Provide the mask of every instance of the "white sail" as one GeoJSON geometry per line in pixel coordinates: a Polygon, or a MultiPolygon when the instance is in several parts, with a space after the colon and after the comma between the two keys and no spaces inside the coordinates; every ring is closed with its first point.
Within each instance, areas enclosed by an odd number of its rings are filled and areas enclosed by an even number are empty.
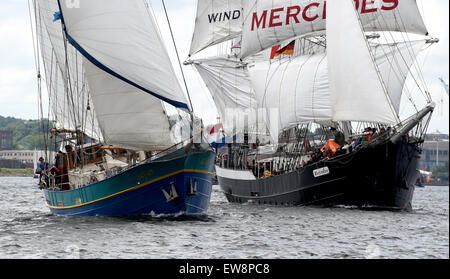
{"type": "MultiPolygon", "coordinates": [[[[285,40],[316,32],[322,32],[326,29],[327,7],[330,1],[320,0],[313,1],[309,0],[290,1],[278,0],[249,0],[244,2],[244,21],[242,33],[242,46],[241,57],[243,58],[280,43],[285,40]]],[[[427,30],[423,21],[415,0],[376,0],[372,1],[360,0],[355,0],[360,14],[362,23],[365,31],[398,31],[414,33],[423,35],[427,34],[427,30]]],[[[345,20],[344,15],[340,15],[339,20],[345,20]]],[[[332,1],[342,5],[341,1],[332,1]]]]}
{"type": "Polygon", "coordinates": [[[109,145],[135,150],[158,151],[164,150],[175,144],[170,137],[170,128],[167,116],[161,104],[161,100],[146,93],[124,82],[101,70],[86,59],[85,64],[87,77],[91,90],[93,100],[96,106],[96,111],[103,134],[105,142],[109,145]]]}
{"type": "MultiPolygon", "coordinates": [[[[254,117],[258,108],[255,94],[253,90],[248,71],[246,65],[242,63],[239,59],[224,56],[205,59],[196,60],[193,64],[199,73],[209,90],[217,107],[220,117],[225,123],[230,116],[226,114],[232,111],[230,110],[238,111],[242,113],[246,113],[254,119],[249,119],[249,126],[256,127],[256,117],[254,117]]],[[[225,124],[225,131],[231,135],[233,127],[228,127],[225,124]]]]}
{"type": "MultiPolygon", "coordinates": [[[[323,123],[333,121],[333,109],[331,99],[327,54],[322,52],[271,61],[261,61],[249,66],[249,71],[254,89],[257,97],[258,105],[268,110],[277,109],[279,114],[278,121],[279,132],[294,127],[299,124],[312,122],[323,123]]],[[[395,107],[395,112],[399,112],[403,88],[410,69],[420,51],[425,43],[425,39],[416,41],[391,44],[378,44],[371,47],[382,78],[385,83],[395,107]]]]}
{"type": "Polygon", "coordinates": [[[375,64],[372,56],[356,11],[351,0],[345,0],[343,1],[329,1],[327,5],[327,50],[330,86],[333,110],[333,121],[342,121],[371,122],[389,124],[395,124],[399,122],[398,117],[375,64]]]}
{"type": "MultiPolygon", "coordinates": [[[[278,123],[267,123],[268,126],[277,125],[280,132],[286,129],[294,127],[301,123],[328,121],[332,119],[332,114],[328,84],[328,76],[326,54],[323,53],[295,57],[293,59],[271,62],[258,62],[253,65],[249,66],[249,70],[253,86],[256,93],[259,106],[265,108],[267,113],[275,109],[278,111],[278,123]]],[[[272,135],[276,139],[278,135],[272,135]]],[[[266,119],[271,119],[268,115],[266,119]]]]}
{"type": "Polygon", "coordinates": [[[93,64],[113,76],[176,107],[190,110],[186,97],[177,79],[171,62],[153,17],[149,12],[147,4],[144,0],[78,0],[75,8],[72,1],[59,1],[66,33],[70,43],[93,64]]]}
{"type": "Polygon", "coordinates": [[[191,47],[189,54],[191,56],[208,47],[240,36],[242,29],[243,18],[242,13],[242,0],[198,0],[197,7],[197,12],[193,37],[191,47]]]}
{"type": "Polygon", "coordinates": [[[371,48],[376,64],[392,103],[396,113],[399,114],[401,101],[404,90],[405,81],[410,73],[410,70],[420,52],[426,44],[426,40],[418,40],[414,41],[388,44],[383,44],[373,45],[371,48]]]}
{"type": "Polygon", "coordinates": [[[71,46],[65,44],[64,40],[62,27],[60,21],[54,21],[55,17],[54,15],[59,9],[58,4],[56,0],[39,0],[35,2],[36,6],[36,18],[37,34],[40,44],[40,49],[45,72],[45,79],[50,100],[50,108],[58,129],[77,130],[82,130],[90,137],[96,139],[101,139],[102,137],[94,111],[94,107],[90,98],[89,92],[89,88],[86,82],[84,70],[82,63],[82,56],[71,46]],[[91,111],[87,108],[91,105],[91,111]]]}

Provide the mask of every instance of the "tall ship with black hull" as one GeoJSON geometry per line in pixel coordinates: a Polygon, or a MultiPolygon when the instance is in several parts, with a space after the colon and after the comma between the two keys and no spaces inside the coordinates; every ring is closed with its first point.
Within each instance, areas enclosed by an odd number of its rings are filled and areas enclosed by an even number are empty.
{"type": "Polygon", "coordinates": [[[434,109],[433,103],[419,65],[416,59],[420,52],[439,41],[429,36],[416,2],[412,0],[394,1],[299,1],[295,3],[278,0],[253,0],[249,1],[219,1],[223,4],[199,1],[196,26],[189,63],[197,69],[211,93],[224,124],[224,133],[233,139],[217,152],[216,172],[220,186],[230,202],[287,205],[347,205],[395,209],[411,209],[419,160],[426,131],[434,109]],[[225,44],[228,39],[229,52],[215,57],[197,58],[195,53],[216,43],[225,44]],[[239,10],[240,17],[224,16],[233,15],[239,10]],[[211,15],[222,15],[216,21],[211,15]]]}
{"type": "Polygon", "coordinates": [[[194,129],[199,121],[194,116],[190,102],[180,86],[166,48],[150,8],[145,0],[81,0],[75,1],[35,0],[33,25],[39,94],[40,116],[42,123],[42,137],[48,150],[40,170],[40,187],[44,194],[46,203],[53,214],[68,216],[107,216],[153,214],[158,215],[204,214],[209,207],[214,163],[214,153],[210,147],[201,143],[201,135],[194,129]],[[45,113],[44,105],[48,100],[49,112],[45,113]],[[51,150],[58,151],[56,157],[51,157],[51,150]],[[46,81],[47,93],[41,84],[46,81]]]}

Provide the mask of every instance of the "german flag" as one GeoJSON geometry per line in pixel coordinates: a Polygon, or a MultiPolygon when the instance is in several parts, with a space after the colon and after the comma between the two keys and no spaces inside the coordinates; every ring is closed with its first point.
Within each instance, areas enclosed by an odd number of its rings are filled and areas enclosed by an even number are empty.
{"type": "Polygon", "coordinates": [[[283,48],[279,50],[279,46],[277,46],[273,48],[272,49],[271,59],[272,59],[281,55],[293,55],[294,53],[295,44],[295,40],[294,40],[283,48]]]}

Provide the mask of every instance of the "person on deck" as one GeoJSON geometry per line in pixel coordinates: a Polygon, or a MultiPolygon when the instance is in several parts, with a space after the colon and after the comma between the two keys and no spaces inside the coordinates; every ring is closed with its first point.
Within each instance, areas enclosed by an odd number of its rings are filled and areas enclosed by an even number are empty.
{"type": "Polygon", "coordinates": [[[39,167],[36,171],[36,173],[40,175],[39,180],[39,184],[41,184],[42,180],[42,176],[47,172],[49,168],[49,164],[47,163],[43,157],[40,157],[39,159],[40,165],[39,163],[39,167]]]}
{"type": "Polygon", "coordinates": [[[372,128],[368,127],[370,128],[366,128],[365,131],[365,142],[370,142],[372,138],[373,131],[372,128]]]}
{"type": "Polygon", "coordinates": [[[55,158],[56,170],[55,168],[58,177],[57,181],[57,185],[60,186],[61,190],[63,191],[70,190],[69,180],[68,173],[68,162],[67,158],[63,152],[59,151],[55,158]]]}
{"type": "Polygon", "coordinates": [[[324,155],[329,158],[332,158],[341,147],[340,145],[333,140],[329,140],[321,150],[324,155]]]}
{"type": "Polygon", "coordinates": [[[356,149],[360,144],[361,146],[362,140],[361,138],[357,138],[354,143],[354,148],[356,149]]]}
{"type": "Polygon", "coordinates": [[[335,142],[341,146],[345,145],[345,136],[341,131],[337,130],[335,134],[335,142]]]}

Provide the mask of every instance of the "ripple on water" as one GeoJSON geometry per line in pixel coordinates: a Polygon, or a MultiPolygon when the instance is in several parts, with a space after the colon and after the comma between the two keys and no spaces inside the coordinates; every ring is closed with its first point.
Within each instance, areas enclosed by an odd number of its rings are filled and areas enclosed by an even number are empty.
{"type": "Polygon", "coordinates": [[[172,217],[159,216],[70,218],[51,215],[45,205],[42,192],[36,189],[34,180],[26,178],[0,178],[0,199],[7,202],[0,203],[0,258],[65,258],[77,255],[82,258],[254,258],[340,258],[371,258],[373,251],[378,258],[449,258],[449,230],[449,196],[448,187],[418,190],[415,195],[413,212],[363,211],[353,207],[321,208],[311,207],[283,207],[249,204],[229,204],[218,188],[214,188],[208,215],[186,217],[182,216],[172,217]]]}

